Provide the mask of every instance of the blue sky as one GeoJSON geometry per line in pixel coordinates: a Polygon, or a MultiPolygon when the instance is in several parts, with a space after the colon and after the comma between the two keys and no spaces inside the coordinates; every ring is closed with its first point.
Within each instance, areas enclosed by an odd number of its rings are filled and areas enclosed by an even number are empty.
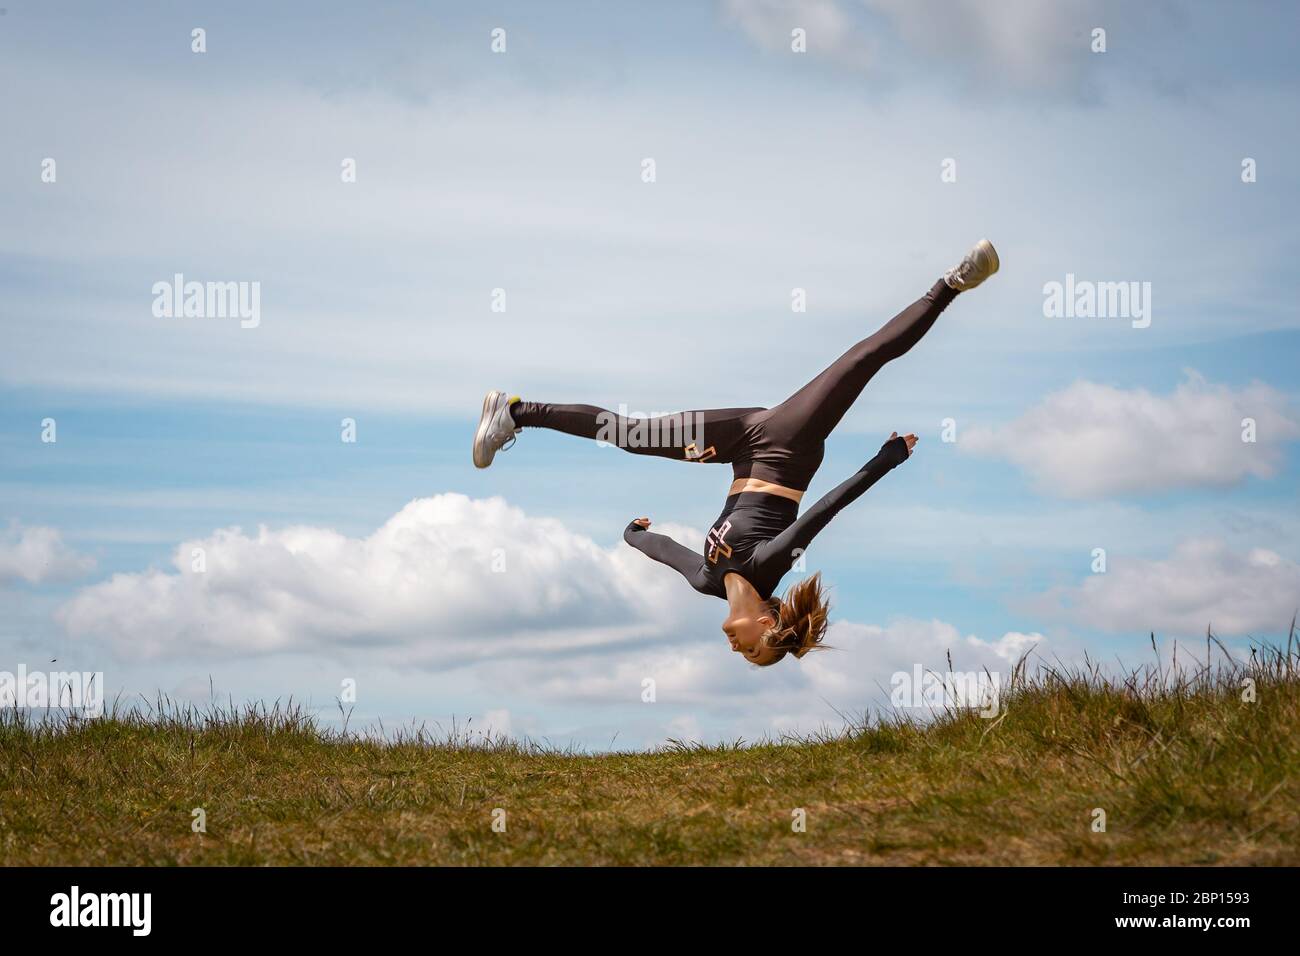
{"type": "Polygon", "coordinates": [[[0,616],[0,669],[49,661],[104,672],[110,692],[205,699],[304,699],[331,719],[342,680],[358,682],[354,723],[458,720],[581,746],[652,746],[671,737],[717,740],[811,729],[879,703],[892,673],[914,665],[998,668],[1030,644],[1044,658],[1144,661],[1149,640],[1201,642],[1208,623],[1234,648],[1283,635],[1299,600],[1296,256],[1295,9],[1288,4],[1150,4],[933,2],[724,2],[644,7],[611,4],[131,5],[8,3],[0,24],[5,140],[0,153],[0,616]],[[920,453],[834,522],[808,555],[834,586],[833,651],[759,671],[733,659],[718,628],[725,606],[691,591],[621,543],[621,528],[638,514],[692,543],[719,511],[730,474],[638,458],[531,431],[487,473],[471,467],[468,442],[484,390],[650,411],[776,403],[916,296],[981,235],[998,244],[1002,273],[952,307],[918,349],[880,374],[831,440],[810,501],[859,467],[892,429],[921,434],[920,453]],[[151,287],[173,277],[261,284],[261,320],[156,318],[151,287]],[[1044,286],[1069,274],[1094,282],[1151,282],[1152,320],[1044,317],[1044,286]],[[202,577],[186,571],[194,546],[210,558],[202,577]],[[791,29],[807,30],[807,54],[790,51],[791,29]],[[794,287],[807,290],[808,312],[790,311],[794,287]],[[357,421],[357,442],[340,441],[341,419],[357,421]],[[206,29],[207,53],[191,52],[193,28],[206,29]],[[1257,442],[1240,441],[1244,417],[1258,422],[1257,442]],[[1107,573],[1090,571],[1096,547],[1107,549],[1107,573]],[[490,311],[494,288],[507,292],[506,314],[490,311]],[[490,51],[492,29],[506,30],[506,52],[490,51]],[[57,442],[40,441],[45,418],[57,421],[57,442]]]}

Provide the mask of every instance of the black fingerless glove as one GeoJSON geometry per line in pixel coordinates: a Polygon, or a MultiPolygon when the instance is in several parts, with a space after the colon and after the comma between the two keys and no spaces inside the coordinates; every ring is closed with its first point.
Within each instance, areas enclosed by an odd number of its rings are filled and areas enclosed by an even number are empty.
{"type": "Polygon", "coordinates": [[[887,440],[881,447],[880,454],[891,467],[895,467],[908,459],[909,455],[905,439],[900,436],[887,440]]]}

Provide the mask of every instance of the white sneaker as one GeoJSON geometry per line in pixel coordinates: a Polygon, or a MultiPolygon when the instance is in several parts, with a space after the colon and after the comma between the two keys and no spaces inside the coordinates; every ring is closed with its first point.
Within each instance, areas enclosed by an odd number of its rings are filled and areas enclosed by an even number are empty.
{"type": "Polygon", "coordinates": [[[943,277],[946,284],[958,292],[970,291],[998,271],[1001,262],[992,244],[986,239],[980,239],[958,265],[949,270],[943,277]]]}
{"type": "Polygon", "coordinates": [[[476,467],[482,469],[490,466],[496,453],[509,447],[522,428],[516,426],[510,412],[510,406],[518,400],[518,396],[507,396],[505,392],[494,390],[487,393],[483,403],[481,416],[473,444],[473,462],[476,467]]]}

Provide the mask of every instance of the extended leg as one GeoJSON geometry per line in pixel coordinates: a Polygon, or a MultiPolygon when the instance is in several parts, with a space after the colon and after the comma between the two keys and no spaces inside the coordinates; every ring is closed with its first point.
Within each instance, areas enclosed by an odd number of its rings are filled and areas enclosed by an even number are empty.
{"type": "Polygon", "coordinates": [[[519,401],[509,407],[515,426],[545,428],[615,445],[631,453],[695,462],[730,462],[743,441],[744,427],[740,419],[757,409],[723,409],[692,411],[647,418],[631,418],[596,406],[540,403],[519,401]]]}
{"type": "Polygon", "coordinates": [[[855,345],[815,378],[784,402],[773,408],[768,420],[769,431],[800,443],[813,444],[824,441],[852,405],[871,378],[888,362],[906,353],[923,337],[958,292],[941,280],[923,297],[910,305],[873,334],[855,345]]]}
{"type": "Polygon", "coordinates": [[[975,288],[999,270],[1000,262],[994,246],[986,239],[976,243],[969,253],[921,298],[906,308],[875,333],[854,346],[839,359],[767,416],[767,432],[774,440],[795,447],[818,445],[826,439],[871,379],[885,364],[909,351],[932,326],[942,312],[958,293],[975,288]]]}

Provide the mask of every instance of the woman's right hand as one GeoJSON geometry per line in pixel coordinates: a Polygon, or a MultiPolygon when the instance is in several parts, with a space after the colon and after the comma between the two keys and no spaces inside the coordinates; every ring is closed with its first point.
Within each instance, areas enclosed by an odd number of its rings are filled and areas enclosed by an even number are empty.
{"type": "Polygon", "coordinates": [[[652,525],[651,519],[645,517],[634,520],[632,523],[644,529],[648,529],[652,525]]]}

